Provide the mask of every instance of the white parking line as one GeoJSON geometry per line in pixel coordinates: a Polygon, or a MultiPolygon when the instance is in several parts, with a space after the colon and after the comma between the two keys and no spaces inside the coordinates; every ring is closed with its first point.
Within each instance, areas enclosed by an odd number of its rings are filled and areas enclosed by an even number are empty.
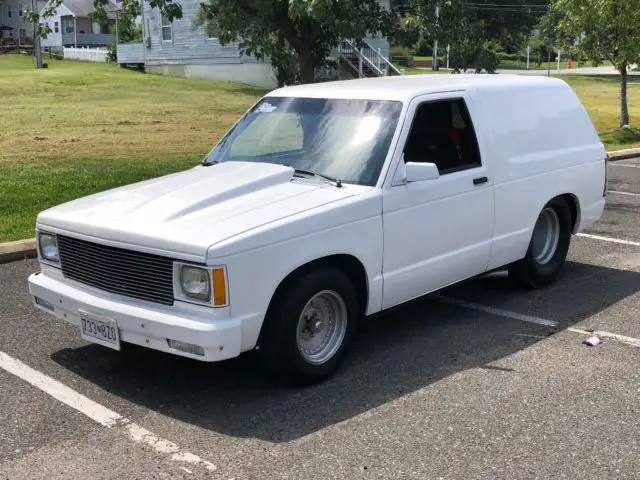
{"type": "Polygon", "coordinates": [[[0,350],[0,368],[18,377],[41,390],[57,400],[69,406],[82,413],[96,422],[106,427],[121,430],[135,443],[143,443],[151,447],[157,453],[168,457],[169,461],[182,462],[193,465],[202,464],[207,470],[217,470],[215,465],[187,451],[182,450],[178,445],[157,436],[126,418],[79,393],[56,380],[30,367],[0,350]]]}
{"type": "MultiPolygon", "coordinates": [[[[455,298],[437,295],[430,297],[445,303],[460,306],[466,308],[520,321],[542,325],[552,326],[554,327],[558,325],[558,322],[533,316],[525,315],[505,310],[493,308],[488,306],[470,302],[455,298]]],[[[570,327],[565,330],[585,335],[592,334],[596,334],[603,338],[607,338],[615,340],[628,345],[640,348],[640,339],[603,331],[595,331],[591,332],[574,327],[570,327]]]]}
{"type": "Polygon", "coordinates": [[[617,239],[615,238],[602,236],[583,233],[579,233],[575,236],[586,238],[611,242],[621,244],[635,246],[640,246],[640,242],[631,241],[629,240],[617,239]]]}
{"type": "Polygon", "coordinates": [[[581,334],[586,335],[595,334],[603,338],[610,338],[629,345],[640,348],[640,339],[638,339],[621,335],[603,331],[595,331],[591,332],[583,330],[576,328],[571,327],[567,329],[572,332],[581,334]]]}
{"type": "Polygon", "coordinates": [[[634,196],[639,196],[640,198],[640,193],[636,193],[628,192],[617,191],[609,190],[608,193],[621,195],[634,196]]]}
{"type": "Polygon", "coordinates": [[[466,308],[483,312],[516,320],[542,325],[554,327],[558,325],[557,322],[533,316],[525,315],[514,312],[498,309],[483,305],[469,302],[455,298],[438,295],[434,295],[429,297],[445,303],[461,306],[466,308]]]}

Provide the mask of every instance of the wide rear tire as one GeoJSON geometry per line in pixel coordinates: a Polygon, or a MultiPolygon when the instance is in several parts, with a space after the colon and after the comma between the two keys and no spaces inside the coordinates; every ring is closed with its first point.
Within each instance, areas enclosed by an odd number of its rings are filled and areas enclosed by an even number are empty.
{"type": "Polygon", "coordinates": [[[557,198],[552,200],[543,208],[536,222],[530,243],[525,257],[509,267],[509,277],[519,283],[532,288],[543,288],[555,282],[563,270],[570,243],[572,232],[572,217],[570,207],[563,198],[557,198]]]}

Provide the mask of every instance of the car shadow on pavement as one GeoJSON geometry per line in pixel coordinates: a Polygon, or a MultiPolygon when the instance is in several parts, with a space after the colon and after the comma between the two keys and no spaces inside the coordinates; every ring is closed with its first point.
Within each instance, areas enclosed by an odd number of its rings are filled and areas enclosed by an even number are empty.
{"type": "MultiPolygon", "coordinates": [[[[252,354],[221,363],[208,364],[128,345],[120,353],[95,345],[61,350],[53,354],[54,361],[114,395],[169,417],[229,436],[255,438],[275,443],[291,441],[384,405],[458,372],[476,368],[487,369],[498,383],[504,375],[520,374],[507,366],[490,364],[528,347],[554,333],[557,329],[488,314],[425,298],[370,320],[364,325],[347,359],[337,374],[321,384],[301,389],[279,386],[266,377],[252,354]]],[[[543,316],[538,310],[553,312],[560,329],[582,320],[640,291],[640,273],[572,262],[568,262],[564,275],[554,287],[536,291],[521,290],[501,277],[475,279],[439,293],[479,301],[494,308],[512,310],[519,304],[520,313],[543,316]]]]}

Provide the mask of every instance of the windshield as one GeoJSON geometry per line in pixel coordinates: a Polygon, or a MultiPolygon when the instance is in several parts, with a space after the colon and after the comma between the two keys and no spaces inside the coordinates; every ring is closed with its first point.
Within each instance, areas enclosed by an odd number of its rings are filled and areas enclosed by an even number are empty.
{"type": "Polygon", "coordinates": [[[266,97],[241,119],[237,125],[214,147],[205,160],[205,164],[229,161],[250,161],[283,164],[340,180],[346,183],[372,185],[376,183],[397,125],[402,106],[402,102],[341,99],[266,97]]]}

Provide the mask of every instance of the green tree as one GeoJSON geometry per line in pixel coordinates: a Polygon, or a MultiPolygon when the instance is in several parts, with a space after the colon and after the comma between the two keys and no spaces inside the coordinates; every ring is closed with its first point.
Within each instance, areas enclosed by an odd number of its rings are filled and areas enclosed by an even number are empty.
{"type": "Polygon", "coordinates": [[[545,24],[554,26],[557,44],[572,44],[577,51],[597,65],[606,59],[612,63],[620,75],[620,128],[629,124],[629,117],[627,97],[627,80],[630,67],[639,62],[640,56],[640,0],[552,0],[547,17],[544,20],[545,24]]]}
{"type": "Polygon", "coordinates": [[[222,44],[237,42],[242,51],[259,57],[269,57],[276,65],[289,64],[295,57],[299,72],[299,80],[304,83],[313,82],[317,68],[327,65],[327,56],[345,37],[359,42],[370,33],[379,32],[388,35],[393,31],[394,16],[382,7],[377,0],[216,0],[206,0],[200,5],[202,21],[219,30],[219,39],[222,44]]]}
{"type": "MultiPolygon", "coordinates": [[[[51,0],[45,5],[44,9],[40,12],[35,9],[27,9],[24,13],[25,22],[31,23],[33,29],[34,49],[34,53],[36,57],[36,68],[43,68],[40,46],[40,39],[46,39],[49,33],[53,33],[48,23],[42,23],[48,18],[54,15],[57,8],[62,4],[62,0],[51,0]]],[[[35,6],[36,2],[32,0],[32,5],[35,6]]]]}
{"type": "Polygon", "coordinates": [[[498,53],[502,48],[500,40],[502,34],[499,28],[485,18],[486,12],[472,9],[462,0],[416,0],[416,7],[420,14],[420,18],[429,19],[425,26],[426,38],[437,39],[440,46],[450,45],[450,64],[454,71],[465,71],[472,68],[479,72],[485,70],[490,73],[494,72],[498,64],[498,53]],[[438,16],[434,15],[438,6],[438,16]]]}
{"type": "MultiPolygon", "coordinates": [[[[517,53],[523,40],[528,36],[546,11],[548,0],[538,0],[534,3],[530,0],[480,0],[472,2],[465,0],[414,0],[414,4],[420,18],[425,19],[427,23],[423,26],[431,38],[437,38],[441,45],[449,43],[453,49],[459,44],[475,45],[474,50],[482,44],[482,53],[476,55],[485,55],[495,49],[497,44],[499,49],[511,53],[517,53]],[[437,20],[435,16],[436,6],[439,12],[437,20]]],[[[468,55],[462,51],[463,58],[468,55]]]]}
{"type": "MultiPolygon", "coordinates": [[[[244,54],[252,55],[259,60],[269,59],[274,69],[279,86],[297,83],[300,77],[299,72],[298,57],[285,38],[282,32],[275,31],[254,22],[250,25],[244,25],[251,41],[240,41],[240,49],[244,54]]],[[[200,5],[193,20],[193,28],[202,27],[209,36],[214,36],[224,43],[239,39],[233,36],[231,40],[221,39],[222,33],[220,24],[212,19],[211,14],[206,5],[200,5]]]]}
{"type": "Polygon", "coordinates": [[[122,14],[124,15],[119,15],[117,27],[118,39],[119,43],[126,43],[143,42],[141,24],[136,23],[136,17],[133,17],[129,14],[122,14]]]}
{"type": "Polygon", "coordinates": [[[413,47],[418,43],[421,37],[421,24],[423,23],[416,15],[409,13],[399,13],[396,22],[396,27],[393,40],[404,47],[413,47]]]}
{"type": "MultiPolygon", "coordinates": [[[[388,36],[394,29],[394,16],[375,0],[205,0],[199,6],[200,11],[195,19],[195,25],[218,31],[218,39],[222,44],[237,43],[241,52],[260,58],[268,57],[280,73],[289,71],[293,62],[297,71],[294,77],[305,83],[314,81],[316,69],[327,64],[326,59],[331,50],[345,37],[359,42],[370,33],[379,32],[388,36]]],[[[161,10],[169,20],[182,17],[181,6],[168,0],[149,0],[149,6],[161,10]]],[[[137,14],[139,10],[138,0],[123,0],[123,7],[127,12],[137,14]]],[[[98,15],[103,13],[107,0],[93,0],[98,15]]]]}
{"type": "MultiPolygon", "coordinates": [[[[148,0],[148,5],[152,8],[156,8],[162,12],[170,21],[182,18],[182,6],[177,3],[172,3],[172,0],[148,0]]],[[[138,0],[122,0],[120,7],[123,13],[135,19],[141,13],[141,2],[138,0]]],[[[91,16],[93,20],[100,22],[105,21],[107,17],[106,7],[112,0],[93,0],[94,11],[91,16]]]]}

